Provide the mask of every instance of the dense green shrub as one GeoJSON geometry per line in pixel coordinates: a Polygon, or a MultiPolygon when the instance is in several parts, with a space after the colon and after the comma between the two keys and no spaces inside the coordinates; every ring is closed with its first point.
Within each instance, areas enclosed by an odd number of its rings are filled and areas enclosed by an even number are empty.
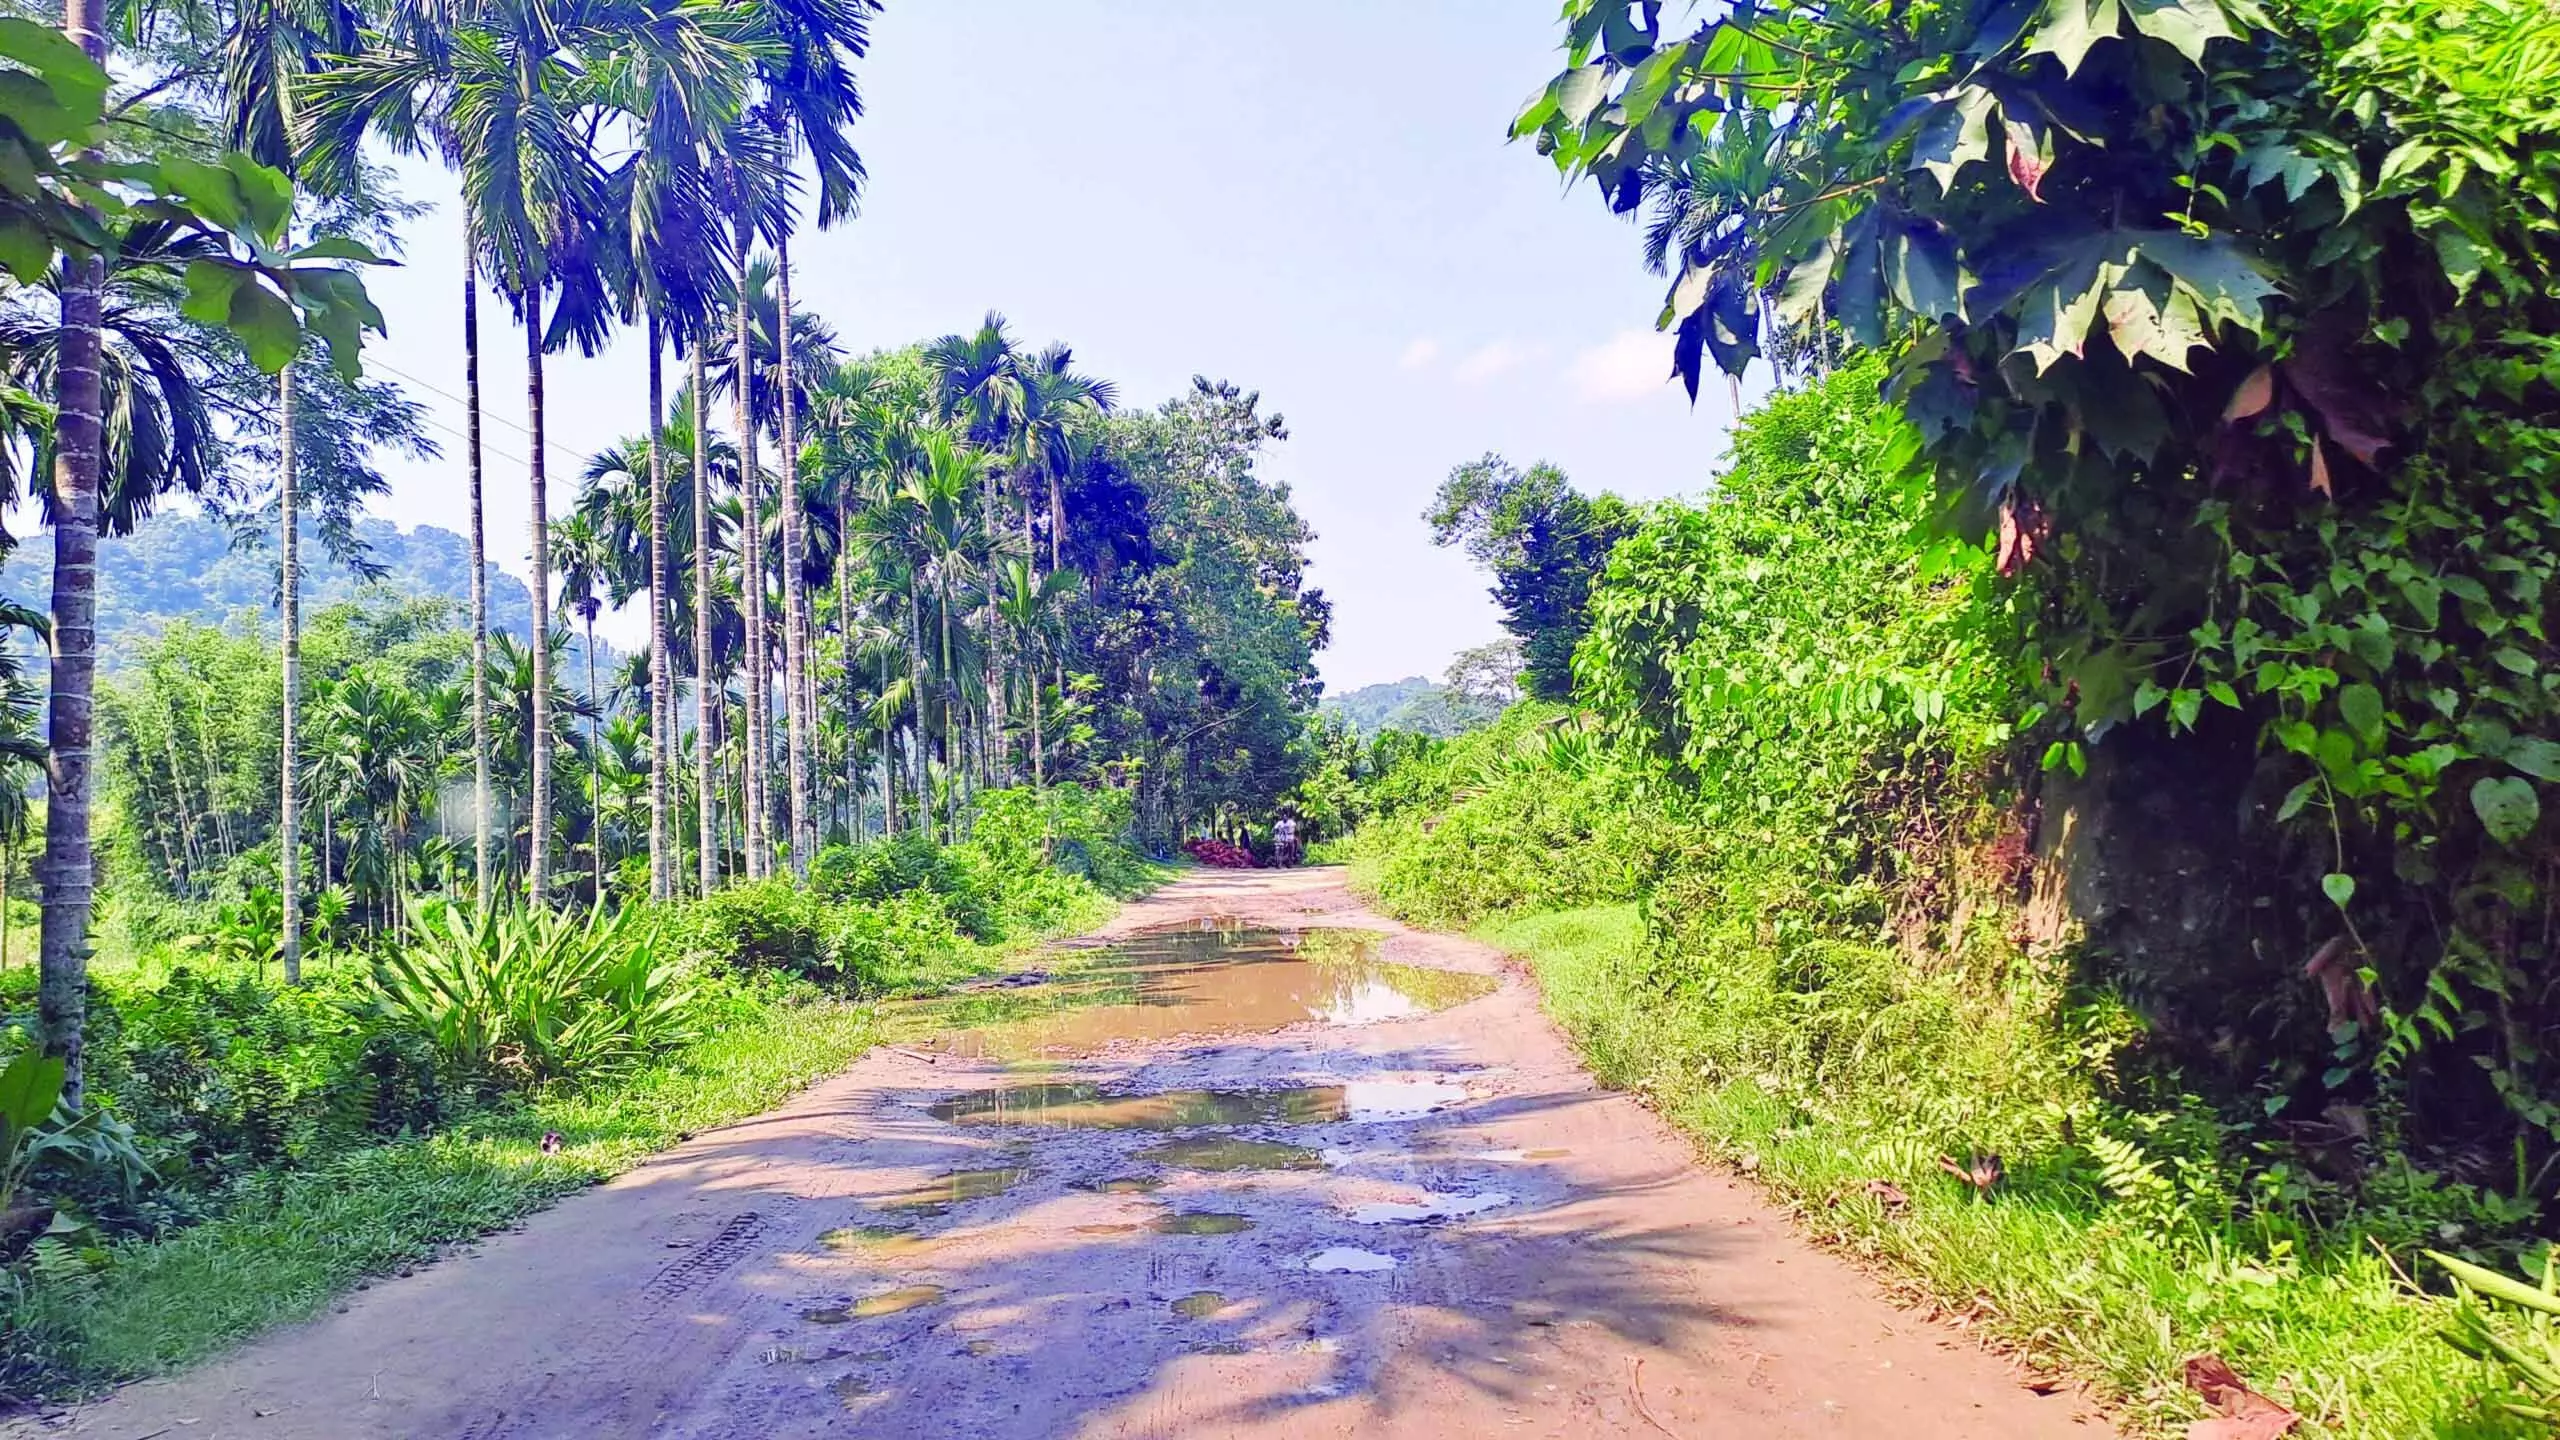
{"type": "Polygon", "coordinates": [[[385,1009],[423,1032],[444,1059],[467,1072],[526,1085],[561,1080],[592,1081],[633,1067],[653,1054],[691,1038],[698,993],[655,915],[642,908],[579,912],[449,906],[425,917],[412,944],[385,952],[375,975],[385,1009]]]}

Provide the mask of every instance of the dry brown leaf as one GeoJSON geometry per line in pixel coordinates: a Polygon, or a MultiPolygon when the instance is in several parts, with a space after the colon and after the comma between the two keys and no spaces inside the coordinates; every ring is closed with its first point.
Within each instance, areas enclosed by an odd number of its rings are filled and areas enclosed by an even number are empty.
{"type": "Polygon", "coordinates": [[[2312,442],[2309,485],[2312,490],[2323,496],[2331,496],[2333,492],[2329,469],[2321,441],[2315,437],[2312,442]]]}
{"type": "Polygon", "coordinates": [[[2292,1432],[2302,1419],[2296,1412],[2252,1390],[2220,1356],[2207,1354],[2189,1358],[2184,1368],[2185,1382],[2222,1416],[2193,1423],[2186,1440],[2275,1440],[2292,1432]]]}
{"type": "Polygon", "coordinates": [[[1865,1183],[1864,1192],[1878,1199],[1888,1210],[1900,1210],[1909,1204],[1909,1196],[1898,1187],[1883,1179],[1872,1179],[1865,1183]]]}
{"type": "Polygon", "coordinates": [[[2271,366],[2261,365],[2248,375],[2235,390],[2224,412],[2224,421],[2236,421],[2256,416],[2267,409],[2273,398],[2273,372],[2271,366]]]}

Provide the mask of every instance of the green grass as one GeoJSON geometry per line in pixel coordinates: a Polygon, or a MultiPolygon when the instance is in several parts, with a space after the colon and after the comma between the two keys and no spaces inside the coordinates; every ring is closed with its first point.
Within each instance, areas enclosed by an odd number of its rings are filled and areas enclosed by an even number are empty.
{"type": "MultiPolygon", "coordinates": [[[[611,1178],[695,1133],[760,1113],[861,1058],[886,1032],[877,1005],[746,991],[725,1000],[727,1012],[700,1040],[606,1086],[539,1092],[514,1108],[481,1113],[435,1135],[356,1150],[307,1169],[256,1176],[221,1215],[156,1242],[126,1242],[103,1251],[86,1273],[39,1273],[0,1319],[19,1372],[44,1376],[49,1390],[75,1390],[178,1371],[278,1326],[310,1318],[362,1281],[433,1259],[447,1247],[499,1230],[571,1193],[611,1178]],[[540,1139],[551,1130],[563,1137],[559,1151],[544,1155],[540,1139]]],[[[1049,936],[1092,928],[1117,907],[1098,895],[1076,905],[1046,933],[992,946],[962,946],[899,980],[913,994],[1004,967],[1049,936]]]]}
{"type": "Polygon", "coordinates": [[[2482,1414],[2487,1374],[2436,1340],[2444,1307],[2411,1293],[2381,1256],[2349,1234],[2310,1249],[2237,1243],[2225,1230],[2205,1231],[2171,1242],[2130,1224],[2083,1186],[2015,1175],[1985,1202],[1898,1138],[1874,1113],[1807,1107],[1757,1076],[1703,1074],[1701,1036],[1714,1032],[1698,1005],[1638,989],[1642,927],[1634,905],[1619,905],[1495,921],[1479,937],[1528,961],[1551,1009],[1604,1082],[1639,1092],[1711,1156],[1745,1169],[1815,1237],[1872,1264],[1902,1294],[1954,1312],[1995,1343],[2094,1384],[2134,1432],[2173,1436],[2202,1411],[2179,1379],[2184,1359],[2203,1350],[2225,1354],[2257,1388],[2303,1411],[2324,1434],[2368,1440],[2463,1439],[2543,1433],[2482,1414]],[[1865,1189],[1881,1178],[1908,1194],[1909,1205],[1891,1212],[1865,1189]]]}

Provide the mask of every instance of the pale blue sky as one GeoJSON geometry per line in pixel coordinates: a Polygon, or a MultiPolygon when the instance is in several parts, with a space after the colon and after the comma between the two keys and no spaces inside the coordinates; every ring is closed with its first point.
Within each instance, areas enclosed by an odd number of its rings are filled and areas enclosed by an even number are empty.
{"type": "MultiPolygon", "coordinates": [[[[1555,0],[1302,0],[1260,5],[1167,0],[888,0],[863,77],[869,111],[856,136],[873,178],[858,221],[795,241],[795,303],[824,315],[853,350],[948,333],[1000,308],[1026,342],[1070,341],[1083,368],[1119,381],[1125,403],[1155,404],[1201,373],[1257,388],[1293,431],[1269,462],[1316,531],[1314,579],[1336,602],[1334,641],[1320,662],[1332,690],[1441,669],[1453,651],[1499,633],[1482,575],[1431,543],[1418,515],[1450,466],[1487,451],[1558,462],[1582,485],[1642,498],[1700,490],[1722,448],[1728,402],[1712,389],[1694,411],[1667,373],[1667,341],[1649,332],[1662,284],[1641,270],[1635,234],[1585,193],[1562,194],[1551,166],[1503,137],[1512,111],[1557,66],[1555,0]]],[[[372,280],[392,331],[371,353],[459,434],[461,383],[457,256],[447,181],[420,169],[409,191],[439,208],[414,226],[407,266],[372,280]]],[[[627,344],[594,361],[562,356],[549,365],[555,510],[566,500],[578,458],[645,422],[644,356],[627,344]]],[[[526,535],[521,344],[484,301],[492,555],[521,574],[526,535]]],[[[389,518],[461,529],[466,514],[458,440],[446,434],[446,460],[395,467],[389,518]]]]}

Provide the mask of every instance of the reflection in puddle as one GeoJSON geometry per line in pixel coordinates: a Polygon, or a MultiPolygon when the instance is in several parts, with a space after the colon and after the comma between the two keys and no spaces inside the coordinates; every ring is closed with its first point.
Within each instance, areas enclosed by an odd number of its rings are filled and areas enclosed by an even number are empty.
{"type": "Polygon", "coordinates": [[[1568,1148],[1540,1148],[1536,1149],[1504,1149],[1465,1153],[1449,1157],[1456,1160],[1490,1163],[1521,1163],[1563,1158],[1572,1154],[1568,1148]]]}
{"type": "Polygon", "coordinates": [[[1206,924],[1140,934],[1110,946],[1072,953],[1062,971],[1045,984],[972,993],[918,1004],[909,1013],[927,1029],[944,1031],[937,1044],[947,1053],[1009,1061],[1091,1052],[1117,1041],[1147,1041],[1182,1035],[1251,1033],[1307,1022],[1356,1025],[1429,1013],[1488,993],[1499,984],[1492,978],[1376,960],[1379,932],[1336,928],[1289,931],[1206,924]]]}
{"type": "Polygon", "coordinates": [[[818,1324],[841,1324],[853,1320],[874,1318],[902,1313],[935,1303],[946,1293],[943,1286],[919,1283],[870,1296],[843,1306],[819,1308],[802,1311],[801,1319],[818,1324]]]}
{"type": "Polygon", "coordinates": [[[1169,1235],[1223,1235],[1239,1233],[1252,1228],[1254,1222],[1244,1215],[1224,1212],[1185,1212],[1158,1216],[1150,1225],[1156,1232],[1169,1235]]]}
{"type": "Polygon", "coordinates": [[[1229,1300],[1219,1292],[1202,1290],[1183,1296],[1172,1303],[1173,1310],[1186,1318],[1199,1319],[1212,1317],[1229,1306],[1229,1300]]]}
{"type": "Polygon", "coordinates": [[[1096,1236],[1103,1235],[1116,1235],[1134,1233],[1142,1227],[1134,1223],[1098,1223],[1072,1226],[1072,1230],[1075,1234],[1096,1236]]]}
{"type": "Polygon", "coordinates": [[[1314,1253],[1304,1263],[1309,1271],[1323,1273],[1374,1273],[1392,1270],[1398,1262],[1391,1256],[1349,1247],[1333,1247],[1314,1253]]]}
{"type": "Polygon", "coordinates": [[[934,1117],[953,1123],[1120,1130],[1170,1130],[1258,1124],[1321,1124],[1341,1121],[1376,1122],[1415,1118],[1466,1100],[1464,1087],[1437,1082],[1363,1080],[1335,1086],[1304,1086],[1259,1090],[1181,1090],[1133,1094],[1109,1094],[1089,1082],[1011,1085],[954,1096],[928,1107],[934,1117]]]}
{"type": "Polygon", "coordinates": [[[1376,1202],[1351,1206],[1348,1218],[1354,1223],[1367,1225],[1424,1223],[1463,1218],[1512,1204],[1514,1196],[1499,1191],[1470,1195],[1429,1195],[1421,1202],[1376,1202]]]}
{"type": "Polygon", "coordinates": [[[874,1207],[923,1215],[938,1215],[954,1204],[1001,1194],[1022,1182],[1033,1173],[1028,1167],[1000,1167],[954,1171],[935,1177],[911,1189],[871,1200],[874,1207]]]}
{"type": "Polygon", "coordinates": [[[858,1253],[883,1258],[897,1258],[918,1253],[938,1243],[937,1239],[894,1226],[871,1225],[833,1229],[819,1235],[819,1242],[827,1249],[841,1253],[858,1253]]]}
{"type": "Polygon", "coordinates": [[[1300,1146],[1215,1136],[1200,1136],[1169,1141],[1136,1153],[1136,1159],[1187,1169],[1210,1171],[1265,1170],[1310,1170],[1322,1168],[1323,1162],[1318,1151],[1300,1146]]]}

